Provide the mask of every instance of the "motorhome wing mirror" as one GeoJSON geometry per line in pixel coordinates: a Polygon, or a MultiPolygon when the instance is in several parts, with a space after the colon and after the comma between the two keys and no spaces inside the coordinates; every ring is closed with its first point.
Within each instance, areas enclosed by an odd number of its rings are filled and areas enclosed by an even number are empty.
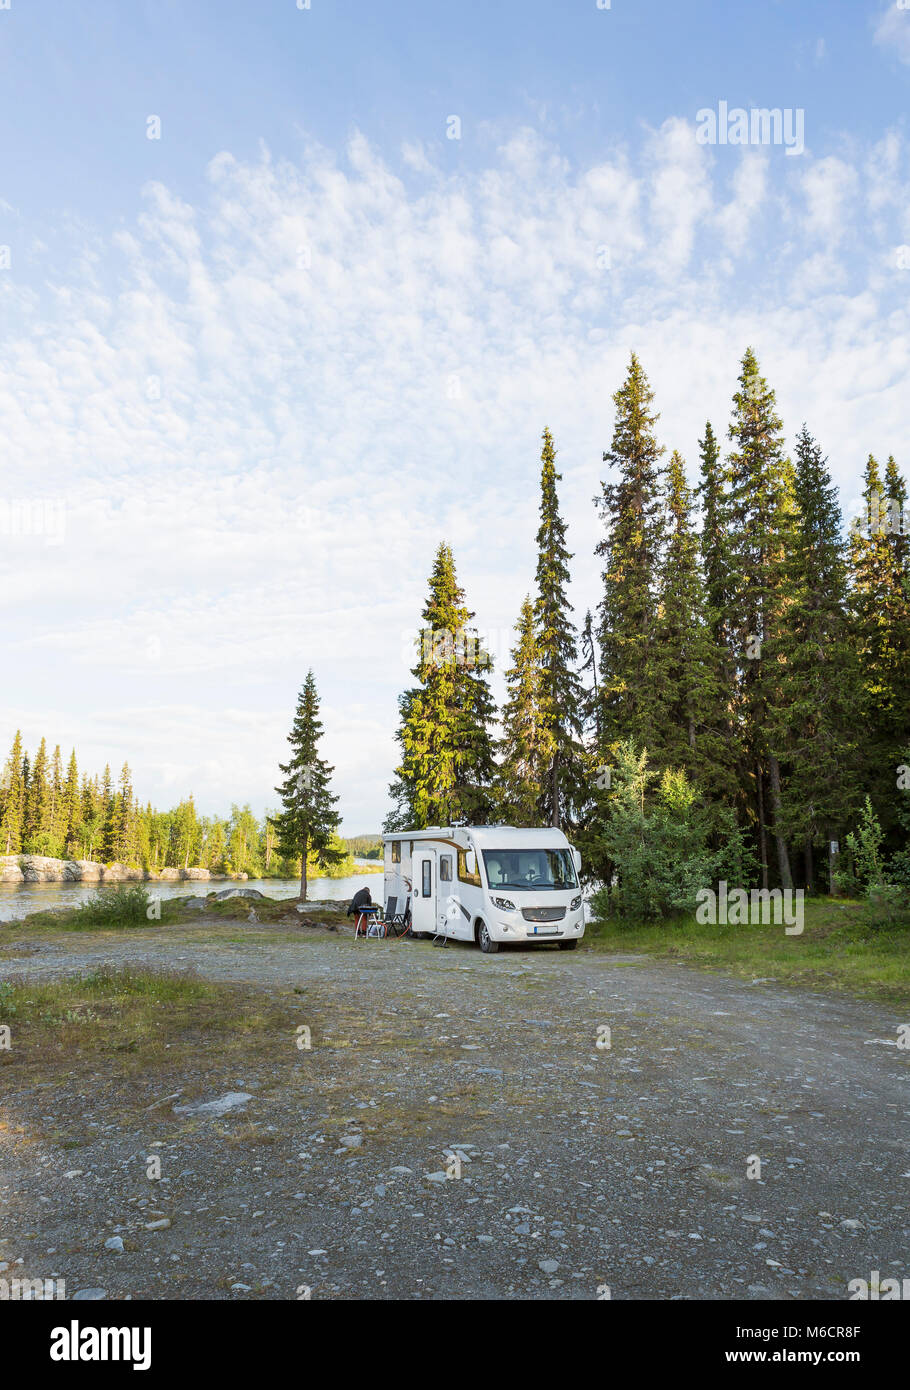
{"type": "Polygon", "coordinates": [[[476,873],[476,856],[474,851],[470,849],[466,851],[465,860],[466,868],[469,875],[473,877],[476,873]]]}
{"type": "Polygon", "coordinates": [[[573,849],[572,853],[577,874],[580,874],[582,861],[580,852],[576,849],[573,849]]]}

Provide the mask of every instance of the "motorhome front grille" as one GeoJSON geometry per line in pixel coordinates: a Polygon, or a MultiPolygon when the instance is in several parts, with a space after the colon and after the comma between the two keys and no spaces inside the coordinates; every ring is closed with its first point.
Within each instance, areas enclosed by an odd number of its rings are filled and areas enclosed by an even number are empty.
{"type": "Polygon", "coordinates": [[[539,907],[535,908],[526,908],[522,909],[523,918],[528,922],[543,923],[556,922],[562,920],[565,915],[565,907],[539,907]]]}

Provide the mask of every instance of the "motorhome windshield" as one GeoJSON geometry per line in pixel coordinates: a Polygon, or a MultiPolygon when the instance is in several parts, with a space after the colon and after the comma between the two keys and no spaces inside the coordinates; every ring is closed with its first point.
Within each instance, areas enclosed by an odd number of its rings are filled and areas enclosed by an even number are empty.
{"type": "Polygon", "coordinates": [[[504,850],[492,849],[482,851],[488,884],[491,889],[532,890],[562,890],[577,887],[577,879],[572,854],[566,849],[514,849],[504,850]]]}

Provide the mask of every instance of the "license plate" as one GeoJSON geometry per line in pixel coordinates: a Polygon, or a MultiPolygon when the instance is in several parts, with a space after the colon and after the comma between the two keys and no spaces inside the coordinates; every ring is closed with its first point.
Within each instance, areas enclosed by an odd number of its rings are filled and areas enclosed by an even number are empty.
{"type": "Polygon", "coordinates": [[[559,935],[559,928],[550,926],[533,926],[533,934],[555,935],[559,935]]]}

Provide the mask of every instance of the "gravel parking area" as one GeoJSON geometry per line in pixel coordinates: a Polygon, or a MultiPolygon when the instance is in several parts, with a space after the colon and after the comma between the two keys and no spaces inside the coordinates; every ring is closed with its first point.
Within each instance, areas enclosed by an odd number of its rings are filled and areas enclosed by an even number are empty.
{"type": "Polygon", "coordinates": [[[87,935],[8,938],[0,975],[38,981],[107,963],[194,969],[202,976],[281,1004],[290,1023],[257,1043],[243,1063],[204,1041],[173,1070],[141,1067],[127,1079],[106,1065],[49,1067],[45,1081],[17,1089],[15,1066],[0,1070],[0,1270],[5,1278],[64,1278],[68,1297],[103,1290],[109,1298],[512,1299],[683,1299],[846,1298],[850,1279],[908,1275],[910,1164],[907,1117],[908,1054],[895,1045],[901,1020],[876,1004],[740,981],[634,956],[525,949],[488,957],[469,947],[371,941],[326,932],[270,933],[239,923],[231,941],[200,924],[190,932],[162,929],[98,941],[87,935]]]}

